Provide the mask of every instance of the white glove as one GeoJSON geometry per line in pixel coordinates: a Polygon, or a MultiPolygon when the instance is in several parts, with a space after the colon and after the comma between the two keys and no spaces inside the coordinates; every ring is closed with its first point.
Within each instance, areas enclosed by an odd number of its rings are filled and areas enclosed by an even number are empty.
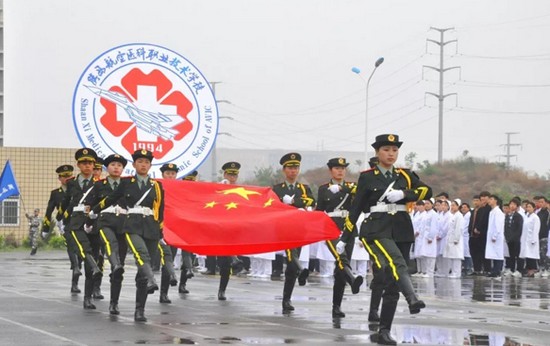
{"type": "Polygon", "coordinates": [[[159,240],[159,243],[164,246],[167,246],[167,244],[165,240],[163,239],[165,238],[163,238],[159,240]]]}
{"type": "Polygon", "coordinates": [[[313,208],[311,206],[307,206],[309,207],[306,207],[306,211],[313,211],[313,208]]]}
{"type": "Polygon", "coordinates": [[[93,220],[97,219],[98,215],[96,214],[92,211],[90,211],[88,215],[88,219],[89,218],[93,220]]]}
{"type": "Polygon", "coordinates": [[[63,221],[58,221],[56,222],[58,229],[59,227],[60,234],[64,234],[64,225],[63,221]]]}
{"type": "Polygon", "coordinates": [[[84,225],[84,230],[86,233],[90,233],[93,229],[93,225],[87,226],[88,225],[84,225]]]}
{"type": "Polygon", "coordinates": [[[284,195],[283,198],[283,203],[289,205],[293,204],[294,199],[294,195],[290,196],[288,195],[284,195]]]}
{"type": "Polygon", "coordinates": [[[342,254],[345,251],[346,243],[345,243],[342,241],[338,241],[338,243],[336,245],[336,249],[338,253],[338,254],[342,254]]]}
{"type": "Polygon", "coordinates": [[[224,179],[219,183],[224,184],[229,184],[229,180],[228,179],[224,179]]]}
{"type": "Polygon", "coordinates": [[[393,190],[389,192],[386,197],[387,199],[390,203],[394,203],[403,199],[404,197],[404,192],[401,190],[393,190]]]}
{"type": "Polygon", "coordinates": [[[340,186],[337,184],[332,184],[334,185],[329,185],[328,190],[334,194],[338,193],[340,190],[340,186]]]}
{"type": "Polygon", "coordinates": [[[48,236],[48,232],[42,232],[41,234],[43,239],[46,239],[48,236]]]}

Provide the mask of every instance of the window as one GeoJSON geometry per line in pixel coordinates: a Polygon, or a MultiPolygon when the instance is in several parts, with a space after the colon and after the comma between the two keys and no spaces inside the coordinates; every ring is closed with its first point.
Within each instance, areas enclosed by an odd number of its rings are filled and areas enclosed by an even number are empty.
{"type": "Polygon", "coordinates": [[[0,226],[19,226],[19,205],[20,201],[19,196],[10,196],[1,202],[0,209],[0,226]]]}

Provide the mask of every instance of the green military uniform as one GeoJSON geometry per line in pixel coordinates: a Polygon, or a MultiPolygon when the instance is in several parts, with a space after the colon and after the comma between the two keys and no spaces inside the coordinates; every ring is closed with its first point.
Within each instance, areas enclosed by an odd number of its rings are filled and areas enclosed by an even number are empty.
{"type": "MultiPolygon", "coordinates": [[[[52,215],[55,210],[58,214],[62,214],[61,205],[66,193],[66,185],[64,185],[51,191],[43,221],[42,232],[49,233],[53,226],[52,222],[53,220],[52,215]]],[[[75,248],[73,246],[74,242],[70,241],[70,233],[62,231],[62,234],[64,238],[68,256],[71,264],[72,277],[71,292],[74,293],[79,293],[81,292],[78,286],[78,281],[81,274],[81,262],[75,248]]],[[[73,176],[74,167],[71,165],[62,165],[57,168],[56,172],[60,178],[65,178],[73,176]]]]}
{"type": "MultiPolygon", "coordinates": [[[[119,315],[118,303],[122,284],[124,269],[124,264],[128,247],[122,230],[127,214],[127,207],[125,203],[125,199],[122,197],[111,206],[101,211],[97,218],[95,226],[103,245],[104,251],[111,265],[110,284],[110,301],[109,310],[110,314],[119,315]]],[[[95,206],[102,200],[111,194],[121,185],[121,178],[114,179],[110,176],[95,183],[94,188],[89,199],[91,205],[95,206]]],[[[127,165],[127,160],[118,154],[114,154],[107,157],[103,160],[103,164],[107,167],[112,162],[120,162],[123,167],[127,165]]]]}
{"type": "MultiPolygon", "coordinates": [[[[162,236],[162,229],[164,206],[164,194],[161,183],[155,180],[136,175],[121,180],[121,185],[97,205],[93,207],[93,212],[97,213],[119,201],[123,198],[125,204],[128,208],[128,213],[122,229],[129,248],[133,254],[139,271],[136,276],[136,308],[134,317],[135,321],[146,321],[144,310],[148,294],[152,293],[158,289],[151,266],[151,258],[158,250],[158,243],[162,236]]],[[[145,150],[138,150],[131,155],[134,161],[144,158],[152,162],[153,156],[152,152],[145,150]]]]}
{"type": "MultiPolygon", "coordinates": [[[[347,232],[342,234],[342,239],[338,238],[326,241],[326,245],[336,261],[334,275],[332,316],[336,318],[346,316],[340,309],[343,298],[346,282],[352,287],[352,293],[357,294],[363,282],[363,277],[359,276],[355,277],[352,273],[349,261],[352,255],[356,233],[347,232]],[[337,244],[340,240],[346,243],[344,252],[339,253],[336,248],[337,244]]],[[[316,209],[327,213],[337,225],[341,229],[343,229],[345,219],[351,206],[352,200],[356,192],[356,184],[349,182],[343,182],[338,185],[339,192],[333,192],[328,189],[335,185],[332,181],[320,186],[318,192],[317,205],[316,209]]],[[[344,158],[333,158],[328,161],[327,165],[330,169],[334,167],[346,167],[349,165],[344,158]]]]}
{"type": "MultiPolygon", "coordinates": [[[[182,259],[180,280],[178,290],[179,293],[183,293],[186,294],[190,292],[186,287],[187,280],[194,277],[193,268],[193,254],[185,250],[181,249],[181,259],[182,259]]],[[[199,172],[195,170],[182,178],[182,180],[189,181],[196,181],[198,173],[199,172]]]]}
{"type": "MultiPolygon", "coordinates": [[[[286,262],[287,266],[285,272],[285,279],[283,291],[283,299],[282,303],[283,313],[288,313],[295,310],[291,303],[291,298],[297,277],[300,286],[305,285],[310,271],[306,268],[302,268],[299,259],[301,248],[295,248],[293,249],[286,249],[286,262]]],[[[286,182],[272,186],[272,190],[276,193],[280,200],[297,208],[315,208],[315,200],[309,186],[297,182],[290,184],[286,182]]],[[[280,160],[280,164],[284,167],[300,167],[301,155],[297,153],[287,153],[280,160]]]]}
{"type": "MultiPolygon", "coordinates": [[[[375,168],[362,172],[359,178],[357,192],[346,223],[344,232],[352,232],[355,224],[361,212],[370,213],[362,223],[359,236],[362,242],[369,253],[374,264],[383,273],[385,286],[379,325],[379,343],[386,344],[396,343],[389,335],[399,296],[399,290],[403,293],[409,305],[410,314],[418,313],[425,306],[424,302],[418,300],[414,292],[408,270],[407,264],[396,242],[414,242],[413,226],[406,204],[431,197],[431,188],[422,182],[415,173],[409,170],[392,167],[387,174],[382,173],[380,165],[375,168]],[[393,202],[389,198],[392,193],[400,194],[393,202]],[[393,187],[389,188],[392,183],[393,187]]],[[[401,146],[397,135],[378,135],[372,146],[377,150],[383,146],[401,146]]]]}
{"type": "MultiPolygon", "coordinates": [[[[86,199],[94,185],[93,176],[85,177],[80,174],[74,178],[67,181],[67,188],[65,197],[62,202],[60,209],[63,213],[58,213],[56,218],[59,221],[63,219],[64,228],[70,235],[71,242],[76,249],[79,256],[85,263],[85,281],[84,300],[83,304],[85,309],[95,309],[95,306],[91,302],[94,281],[103,275],[95,259],[97,255],[97,250],[94,239],[88,233],[84,228],[87,218],[86,214],[89,205],[86,199]]],[[[97,155],[92,149],[86,148],[78,150],[75,154],[75,159],[79,162],[95,162],[97,155]]]]}

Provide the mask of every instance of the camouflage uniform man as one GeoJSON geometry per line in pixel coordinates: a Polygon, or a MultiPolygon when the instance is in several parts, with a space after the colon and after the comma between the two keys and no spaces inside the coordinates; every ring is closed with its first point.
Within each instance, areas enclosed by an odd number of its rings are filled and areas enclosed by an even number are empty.
{"type": "Polygon", "coordinates": [[[39,215],[40,210],[35,208],[33,216],[28,214],[29,213],[24,213],[29,222],[29,241],[31,249],[30,255],[35,255],[37,251],[37,237],[40,231],[39,229],[42,222],[42,220],[39,215]]]}

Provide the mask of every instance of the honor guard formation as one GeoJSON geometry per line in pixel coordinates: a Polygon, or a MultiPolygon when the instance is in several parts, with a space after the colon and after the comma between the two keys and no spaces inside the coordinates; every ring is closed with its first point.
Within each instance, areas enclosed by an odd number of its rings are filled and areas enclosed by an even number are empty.
{"type": "MultiPolygon", "coordinates": [[[[310,187],[300,181],[301,155],[293,151],[280,158],[283,181],[271,187],[282,203],[306,211],[318,210],[327,214],[341,231],[340,237],[304,247],[244,256],[198,256],[170,245],[163,238],[164,192],[161,181],[149,177],[154,154],[147,150],[137,150],[131,155],[135,176],[121,176],[129,160],[115,153],[100,159],[94,150],[85,147],[75,152],[75,159],[79,174],[73,175],[75,168],[67,163],[55,169],[61,186],[51,191],[42,226],[42,236],[46,237],[57,226],[65,240],[71,269],[71,293],[81,293],[78,284],[84,263],[84,286],[83,309],[97,309],[92,300],[103,299],[101,285],[104,274],[104,258],[110,265],[109,314],[120,315],[119,301],[125,269],[126,255],[131,254],[137,267],[134,321],[146,323],[145,308],[148,297],[159,289],[159,303],[172,304],[168,295],[170,287],[178,287],[179,294],[190,294],[187,282],[195,276],[194,269],[200,262],[204,267],[203,275],[221,275],[216,298],[224,302],[231,275],[267,278],[285,276],[282,291],[282,314],[291,314],[295,310],[292,295],[296,285],[305,286],[311,273],[301,257],[319,258],[334,278],[332,293],[332,318],[346,318],[342,303],[347,285],[353,295],[359,293],[365,279],[369,259],[373,276],[368,285],[372,291],[367,320],[377,325],[377,333],[373,335],[373,342],[384,345],[396,345],[390,333],[400,293],[405,297],[410,314],[418,314],[427,306],[414,291],[409,270],[411,255],[416,261],[417,272],[413,276],[423,278],[438,276],[453,279],[466,275],[485,275],[496,278],[506,275],[548,276],[548,257],[547,242],[549,219],[546,199],[538,196],[534,202],[513,198],[502,212],[500,198],[485,191],[474,197],[474,209],[459,199],[450,200],[445,192],[432,199],[432,190],[412,170],[395,166],[402,142],[396,134],[378,135],[372,145],[377,155],[369,161],[370,169],[361,172],[357,182],[346,181],[346,173],[349,162],[342,156],[327,161],[328,181],[321,185],[315,198],[310,187]],[[155,278],[155,266],[160,270],[160,285],[155,278]],[[101,180],[103,166],[108,174],[101,180]],[[174,263],[178,256],[178,276],[174,263]]],[[[240,162],[231,161],[222,164],[223,177],[222,184],[237,184],[241,166],[240,162]]],[[[36,254],[36,237],[40,227],[40,210],[36,209],[33,215],[27,214],[32,255],[36,254]]],[[[168,162],[161,167],[162,179],[177,179],[178,166],[168,162]]],[[[193,171],[181,179],[188,181],[197,181],[198,171],[193,171]]]]}

